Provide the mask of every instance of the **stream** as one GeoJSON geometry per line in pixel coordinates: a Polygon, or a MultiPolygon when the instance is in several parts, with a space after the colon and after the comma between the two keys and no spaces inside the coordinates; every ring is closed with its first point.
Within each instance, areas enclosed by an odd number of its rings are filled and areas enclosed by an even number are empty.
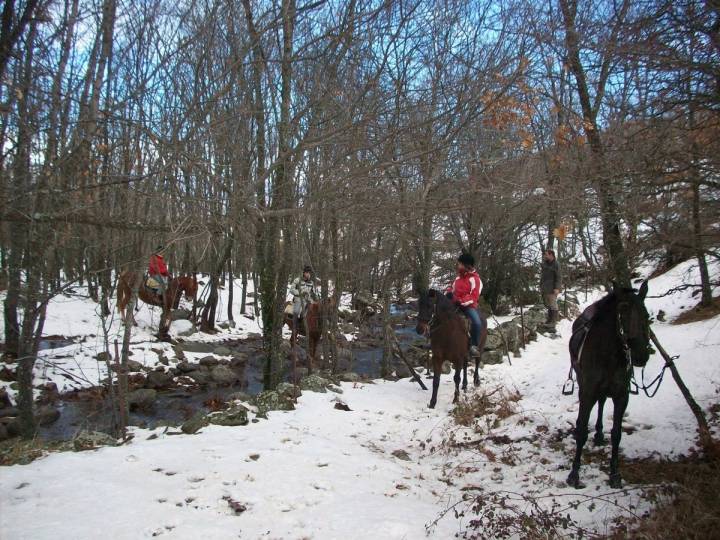
{"type": "MultiPolygon", "coordinates": [[[[226,342],[212,342],[214,346],[223,345],[247,354],[247,361],[244,367],[237,371],[241,381],[231,386],[208,386],[180,387],[157,392],[157,397],[151,410],[134,410],[129,413],[129,424],[149,428],[166,425],[178,425],[199,412],[209,413],[216,404],[223,404],[232,393],[241,392],[250,395],[255,395],[263,391],[263,377],[264,357],[257,338],[253,343],[249,340],[234,340],[226,342]]],[[[110,432],[113,424],[111,403],[109,397],[91,396],[82,397],[78,395],[61,396],[52,405],[60,411],[60,418],[49,426],[39,428],[39,435],[46,440],[70,440],[81,430],[110,432]]],[[[350,359],[341,359],[339,372],[352,371],[367,379],[379,378],[383,351],[381,338],[382,326],[378,324],[365,325],[357,338],[345,346],[353,353],[350,359]]],[[[418,341],[414,320],[404,317],[412,307],[408,305],[398,306],[393,305],[391,315],[395,318],[394,331],[402,349],[407,350],[410,345],[418,341]]],[[[64,342],[59,337],[42,342],[44,350],[62,347],[64,342]]]]}

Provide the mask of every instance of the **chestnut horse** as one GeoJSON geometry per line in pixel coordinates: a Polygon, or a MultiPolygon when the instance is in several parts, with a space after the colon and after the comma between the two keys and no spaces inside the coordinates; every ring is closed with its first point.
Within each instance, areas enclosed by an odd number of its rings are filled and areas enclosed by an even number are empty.
{"type": "Polygon", "coordinates": [[[317,352],[317,346],[322,337],[324,323],[330,315],[330,310],[334,308],[334,298],[330,298],[323,302],[313,302],[308,305],[304,319],[299,320],[298,328],[294,329],[294,319],[292,313],[285,313],[284,323],[293,333],[291,339],[291,346],[294,347],[296,343],[297,334],[305,336],[307,329],[308,348],[307,352],[308,360],[308,373],[312,372],[313,361],[315,361],[317,352]]]}
{"type": "MultiPolygon", "coordinates": [[[[454,403],[458,402],[461,368],[463,372],[463,381],[462,390],[467,391],[467,367],[470,343],[466,318],[456,305],[443,294],[432,289],[430,291],[421,293],[419,299],[418,322],[416,328],[418,334],[429,336],[431,344],[433,367],[433,390],[429,407],[434,408],[436,404],[442,366],[445,361],[451,362],[455,369],[454,379],[455,385],[454,403]]],[[[484,319],[478,349],[483,351],[487,338],[487,323],[484,319]]],[[[476,356],[474,379],[474,385],[479,386],[479,366],[481,358],[476,356]]]]}
{"type": "Polygon", "coordinates": [[[197,293],[198,284],[195,276],[183,276],[170,279],[165,295],[161,297],[146,286],[142,275],[132,271],[125,271],[120,274],[117,287],[117,308],[123,322],[127,322],[126,308],[132,294],[133,286],[138,285],[138,297],[148,305],[163,307],[159,325],[158,336],[167,337],[171,321],[171,310],[177,308],[183,292],[188,300],[194,300],[197,293]]]}

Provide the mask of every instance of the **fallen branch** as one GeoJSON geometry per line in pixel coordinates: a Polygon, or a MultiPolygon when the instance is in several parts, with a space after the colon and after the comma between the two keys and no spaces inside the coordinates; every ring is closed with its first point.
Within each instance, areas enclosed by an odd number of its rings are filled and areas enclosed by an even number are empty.
{"type": "Polygon", "coordinates": [[[702,409],[694,399],[681,377],[672,357],[667,353],[660,343],[657,337],[651,329],[650,334],[651,339],[658,351],[665,360],[666,366],[670,369],[672,376],[696,419],[698,426],[698,430],[700,439],[700,443],[704,450],[708,450],[715,447],[709,427],[706,418],[702,409]]]}

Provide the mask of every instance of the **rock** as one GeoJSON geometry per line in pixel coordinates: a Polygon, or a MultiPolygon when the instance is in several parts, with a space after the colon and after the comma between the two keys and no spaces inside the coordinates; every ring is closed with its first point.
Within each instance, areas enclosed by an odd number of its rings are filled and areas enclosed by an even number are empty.
{"type": "Polygon", "coordinates": [[[234,369],[240,369],[246,367],[248,355],[243,353],[236,353],[233,357],[230,362],[230,367],[234,369]]]}
{"type": "Polygon", "coordinates": [[[328,380],[323,378],[316,374],[312,374],[304,377],[300,380],[300,386],[302,390],[325,393],[332,384],[332,382],[328,380]]]}
{"type": "Polygon", "coordinates": [[[199,360],[199,364],[207,368],[212,368],[218,365],[219,363],[218,359],[213,356],[208,356],[204,357],[199,360]]]}
{"type": "Polygon", "coordinates": [[[95,359],[99,362],[112,362],[112,357],[110,353],[106,351],[102,351],[95,356],[95,359]]]}
{"type": "Polygon", "coordinates": [[[354,383],[362,381],[362,377],[358,374],[354,372],[344,372],[339,375],[338,378],[339,381],[348,382],[354,383]]]}
{"type": "Polygon", "coordinates": [[[129,359],[127,363],[128,371],[134,372],[138,372],[143,370],[145,366],[141,363],[135,360],[129,359]]]}
{"type": "Polygon", "coordinates": [[[151,371],[147,376],[145,383],[145,388],[154,389],[167,389],[173,385],[173,377],[168,373],[161,371],[151,371]]]}
{"type": "Polygon", "coordinates": [[[193,323],[187,320],[177,320],[173,326],[174,331],[178,336],[183,337],[187,337],[191,336],[197,332],[197,329],[193,323]]]}
{"type": "Polygon", "coordinates": [[[206,371],[196,370],[197,371],[192,371],[185,374],[192,379],[195,383],[200,385],[204,385],[208,384],[211,380],[210,373],[206,371]]]}
{"type": "Polygon", "coordinates": [[[286,382],[282,382],[277,386],[276,390],[281,396],[295,400],[296,399],[301,396],[301,389],[292,384],[286,382]]]}
{"type": "Polygon", "coordinates": [[[350,407],[345,403],[343,402],[337,401],[339,402],[335,402],[334,409],[345,411],[351,411],[350,407]]]}
{"type": "Polygon", "coordinates": [[[210,374],[212,380],[218,384],[223,385],[230,385],[238,380],[238,376],[233,370],[228,367],[224,366],[217,366],[212,369],[210,374]]]}
{"type": "Polygon", "coordinates": [[[403,363],[395,365],[395,373],[398,378],[406,378],[411,376],[411,374],[409,368],[403,363]]]}
{"type": "Polygon", "coordinates": [[[171,310],[170,316],[172,321],[189,320],[192,314],[190,310],[179,308],[181,309],[175,309],[171,310]]]}
{"type": "Polygon", "coordinates": [[[176,366],[179,371],[183,373],[189,373],[199,369],[199,364],[191,363],[187,361],[180,361],[176,366]]]}
{"type": "Polygon", "coordinates": [[[226,426],[238,426],[247,425],[249,422],[247,415],[247,409],[241,406],[236,406],[224,411],[219,411],[208,416],[208,420],[210,424],[226,426]]]}
{"type": "Polygon", "coordinates": [[[449,361],[445,361],[442,365],[442,370],[441,370],[443,374],[450,374],[452,371],[453,366],[452,365],[449,361]]]}
{"type": "Polygon", "coordinates": [[[50,406],[45,405],[38,408],[35,412],[35,418],[39,426],[48,426],[52,424],[57,421],[60,417],[60,410],[50,406]]]}
{"type": "Polygon", "coordinates": [[[196,353],[205,353],[207,354],[212,353],[216,345],[212,343],[208,343],[197,341],[184,341],[178,344],[178,345],[181,350],[185,352],[196,353]]]}
{"type": "Polygon", "coordinates": [[[392,452],[392,455],[397,458],[401,460],[407,461],[411,461],[411,459],[409,455],[405,450],[400,449],[392,452]]]}
{"type": "Polygon", "coordinates": [[[82,430],[73,440],[73,447],[75,451],[79,451],[92,450],[104,446],[116,446],[117,442],[115,438],[105,433],[100,432],[88,431],[82,430]]]}
{"type": "Polygon", "coordinates": [[[288,396],[284,396],[276,391],[270,390],[262,392],[255,397],[255,404],[258,409],[258,415],[265,416],[267,412],[278,410],[294,410],[295,407],[293,399],[288,396]]]}
{"type": "Polygon", "coordinates": [[[150,389],[138,389],[127,394],[127,402],[130,410],[150,410],[154,405],[157,394],[156,390],[150,389]]]}
{"type": "Polygon", "coordinates": [[[487,351],[483,353],[481,360],[483,364],[491,365],[498,364],[502,364],[504,360],[504,352],[501,350],[494,350],[492,351],[487,351]]]}
{"type": "Polygon", "coordinates": [[[250,394],[242,391],[239,391],[229,394],[226,398],[227,401],[236,401],[251,402],[253,398],[250,394]]]}
{"type": "Polygon", "coordinates": [[[494,350],[503,348],[503,338],[499,331],[495,329],[488,330],[487,338],[484,349],[486,350],[494,350]]]}
{"type": "Polygon", "coordinates": [[[232,352],[228,347],[224,346],[220,346],[215,348],[213,352],[215,355],[222,356],[229,356],[233,353],[232,352]]]}
{"type": "Polygon", "coordinates": [[[519,349],[519,325],[514,322],[516,321],[509,321],[499,325],[497,329],[502,333],[508,350],[512,352],[517,352],[519,349]]]}
{"type": "Polygon", "coordinates": [[[204,427],[208,425],[209,422],[208,417],[201,413],[196,413],[194,416],[182,424],[181,429],[183,433],[188,434],[194,434],[204,427]]]}

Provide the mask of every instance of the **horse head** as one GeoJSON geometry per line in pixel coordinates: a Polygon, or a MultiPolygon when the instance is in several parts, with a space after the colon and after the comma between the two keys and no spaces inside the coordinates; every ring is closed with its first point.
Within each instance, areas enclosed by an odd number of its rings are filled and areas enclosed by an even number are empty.
{"type": "Polygon", "coordinates": [[[416,332],[421,335],[429,335],[430,329],[430,324],[434,316],[436,303],[439,294],[435,289],[431,289],[428,291],[419,291],[418,310],[416,332]]]}
{"type": "Polygon", "coordinates": [[[187,300],[192,300],[196,298],[198,287],[198,283],[195,275],[190,276],[185,276],[178,278],[178,282],[180,287],[183,291],[187,300]]]}
{"type": "Polygon", "coordinates": [[[615,292],[618,299],[617,303],[618,321],[618,331],[620,338],[628,347],[633,365],[639,367],[645,366],[649,359],[651,349],[650,344],[650,318],[644,303],[648,290],[648,283],[646,279],[637,293],[632,289],[620,288],[616,287],[615,292]]]}

